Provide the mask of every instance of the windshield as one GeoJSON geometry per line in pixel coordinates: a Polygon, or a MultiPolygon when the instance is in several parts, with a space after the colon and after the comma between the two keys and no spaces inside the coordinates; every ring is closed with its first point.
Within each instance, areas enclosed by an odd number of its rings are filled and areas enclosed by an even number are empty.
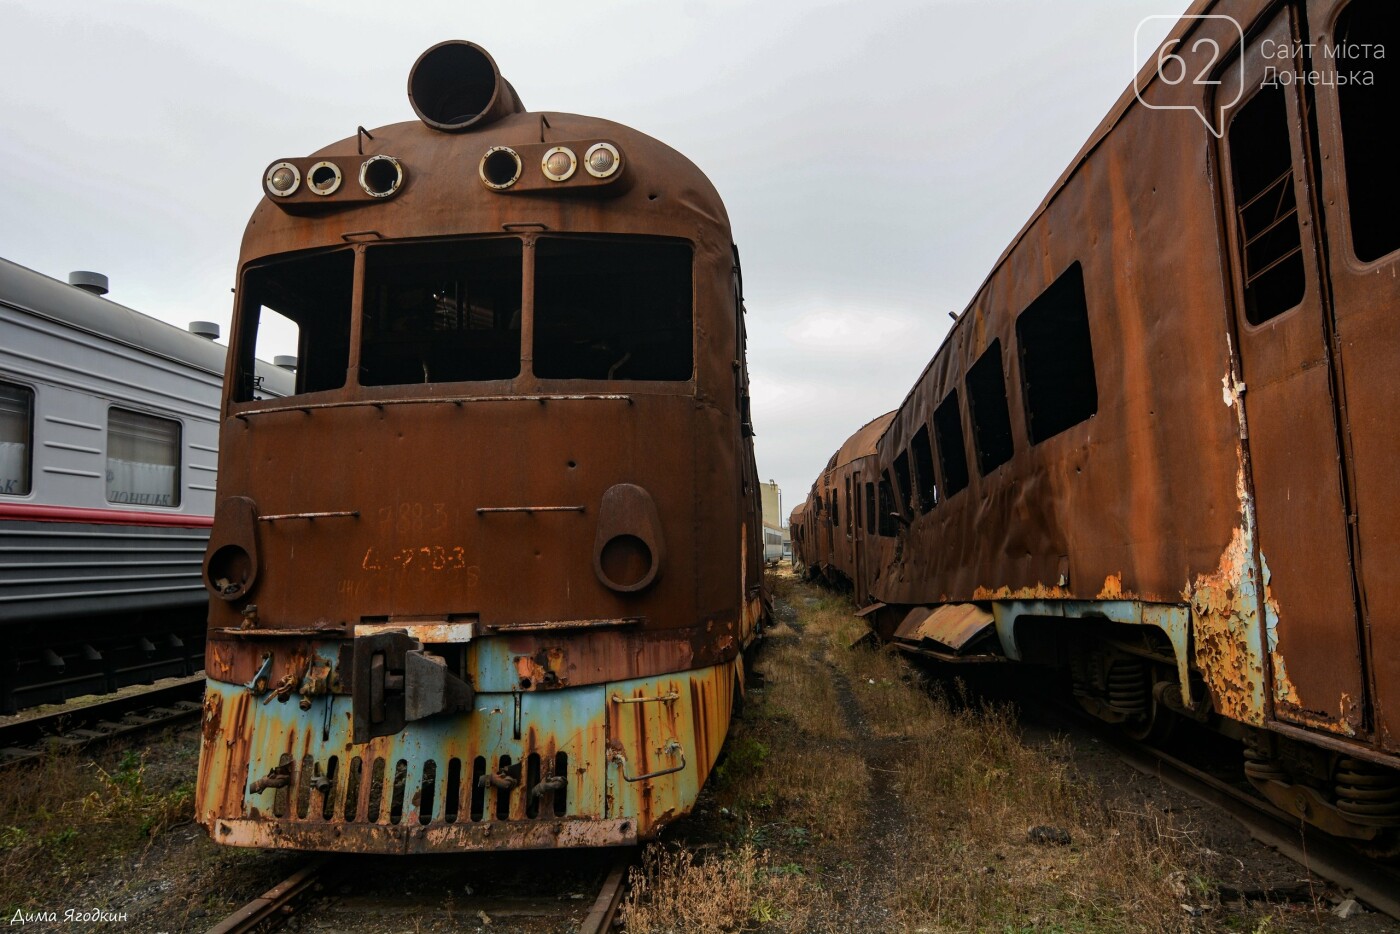
{"type": "Polygon", "coordinates": [[[392,386],[471,383],[533,377],[542,380],[638,381],[688,381],[694,369],[693,250],[687,241],[649,237],[552,235],[535,238],[497,237],[363,246],[360,336],[351,348],[355,262],[353,249],[271,259],[249,267],[244,275],[238,326],[242,335],[234,402],[266,398],[254,374],[253,354],[296,372],[296,394],[335,389],[347,385],[392,386]],[[535,263],[525,263],[527,249],[534,247],[535,263]]]}

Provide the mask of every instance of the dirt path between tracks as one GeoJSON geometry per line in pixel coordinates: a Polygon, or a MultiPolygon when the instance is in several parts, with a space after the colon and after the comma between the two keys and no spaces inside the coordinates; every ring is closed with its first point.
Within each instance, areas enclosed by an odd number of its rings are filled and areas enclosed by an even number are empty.
{"type": "Polygon", "coordinates": [[[758,653],[755,667],[763,676],[732,728],[724,756],[692,817],[678,824],[648,853],[625,916],[630,932],[729,931],[1101,931],[1400,931],[1384,916],[1362,913],[1344,921],[1330,911],[1344,896],[1252,840],[1226,817],[1144,777],[1094,745],[1043,730],[1023,729],[1013,708],[971,701],[956,684],[931,683],[898,656],[869,646],[850,647],[864,631],[847,602],[784,574],[772,578],[778,621],[758,653]]]}

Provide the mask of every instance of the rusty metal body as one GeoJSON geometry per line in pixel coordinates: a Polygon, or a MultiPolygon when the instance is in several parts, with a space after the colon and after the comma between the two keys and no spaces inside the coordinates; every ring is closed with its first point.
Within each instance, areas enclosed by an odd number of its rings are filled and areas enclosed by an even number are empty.
{"type": "Polygon", "coordinates": [[[897,413],[889,412],[864,425],[839,448],[815,483],[808,502],[793,512],[791,524],[803,541],[803,563],[810,574],[819,576],[832,586],[852,589],[861,605],[868,603],[873,572],[870,561],[879,557],[874,553],[878,540],[872,522],[876,514],[865,501],[878,495],[877,443],[897,413]],[[855,522],[858,498],[863,522],[855,522]]]}
{"type": "MultiPolygon", "coordinates": [[[[705,176],[679,153],[627,127],[574,114],[526,113],[484,53],[464,42],[446,48],[495,81],[493,97],[464,121],[432,110],[433,86],[411,83],[414,105],[426,121],[396,124],[341,141],[307,158],[275,163],[243,243],[231,360],[251,351],[259,304],[273,308],[277,269],[318,262],[347,273],[334,331],[309,312],[302,319],[297,394],[265,401],[234,367],[225,390],[218,507],[205,567],[212,594],[198,816],[219,843],[392,853],[611,844],[643,840],[689,809],[719,751],[742,676],[742,654],[764,616],[757,492],[750,436],[738,263],[723,205],[705,176]],[[689,255],[676,280],[689,283],[693,328],[678,356],[692,365],[662,378],[610,378],[626,359],[583,378],[551,378],[531,334],[548,300],[535,272],[571,249],[654,248],[689,255]],[[378,379],[383,346],[402,356],[404,327],[376,301],[430,293],[435,312],[451,299],[435,280],[373,291],[376,270],[399,250],[472,251],[481,244],[510,260],[470,267],[500,295],[516,289],[518,306],[463,301],[456,310],[482,331],[433,331],[412,347],[422,367],[378,379]],[[518,153],[605,140],[623,162],[606,184],[581,170],[553,190],[537,180],[541,164],[519,156],[519,189],[488,185],[488,153],[505,146],[518,153]],[[392,156],[400,173],[389,194],[324,199],[299,184],[284,200],[270,193],[278,165],[310,182],[318,164],[335,163],[345,183],[375,154],[392,156]],[[513,341],[519,352],[511,374],[437,379],[429,369],[475,354],[484,339],[513,341]],[[439,352],[458,339],[477,341],[455,358],[439,352]],[[316,343],[316,327],[339,338],[316,343]]],[[[560,345],[588,351],[630,335],[609,333],[584,344],[555,343],[549,367],[569,366],[560,345]]]]}
{"type": "MultiPolygon", "coordinates": [[[[878,633],[910,651],[952,661],[997,659],[1062,664],[1083,704],[1145,733],[1161,713],[1213,720],[1248,741],[1251,778],[1272,800],[1336,834],[1375,839],[1400,825],[1400,620],[1395,616],[1400,492],[1388,474],[1400,451],[1396,243],[1393,206],[1372,169],[1381,147],[1361,121],[1376,99],[1361,96],[1362,81],[1336,81],[1384,63],[1336,53],[1338,46],[1398,40],[1395,10],[1371,0],[1198,2],[1173,32],[1167,48],[1223,84],[1165,83],[1148,64],[1138,82],[1154,107],[1227,108],[1219,140],[1188,112],[1147,108],[1128,89],[1000,259],[877,442],[876,471],[894,492],[898,517],[863,558],[874,571],[867,616],[878,633]],[[953,640],[923,622],[932,609],[960,606],[981,611],[957,616],[953,640]],[[1277,79],[1331,68],[1333,80],[1277,79]],[[1238,105],[1220,95],[1242,86],[1238,105]]],[[[805,507],[809,527],[828,486],[828,468],[805,507]]]]}

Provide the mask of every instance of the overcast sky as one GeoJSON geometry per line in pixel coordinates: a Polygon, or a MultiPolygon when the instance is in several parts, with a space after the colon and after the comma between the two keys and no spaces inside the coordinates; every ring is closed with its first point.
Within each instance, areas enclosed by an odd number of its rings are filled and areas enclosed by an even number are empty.
{"type": "MultiPolygon", "coordinates": [[[[468,38],[488,48],[529,109],[591,114],[628,124],[681,150],[707,173],[725,199],[744,264],[759,472],[782,484],[785,512],[800,500],[832,451],[863,422],[898,405],[987,271],[1148,56],[1133,45],[1139,23],[1150,14],[1180,14],[1186,0],[810,0],[791,2],[555,0],[515,3],[256,0],[214,4],[148,0],[0,0],[0,256],[61,279],[72,269],[100,270],[111,278],[111,299],[181,326],[196,318],[228,323],[241,232],[261,195],[261,172],[274,157],[307,154],[356,130],[414,118],[405,93],[407,72],[420,52],[444,38],[468,38]]],[[[1155,45],[1171,25],[1159,18],[1143,32],[1155,45]]],[[[1195,121],[1190,113],[1163,113],[1162,119],[1195,121]]]]}

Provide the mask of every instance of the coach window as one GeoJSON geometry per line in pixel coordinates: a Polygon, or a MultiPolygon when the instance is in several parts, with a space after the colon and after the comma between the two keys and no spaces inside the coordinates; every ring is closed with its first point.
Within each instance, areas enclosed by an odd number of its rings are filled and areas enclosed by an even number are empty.
{"type": "Polygon", "coordinates": [[[533,373],[542,379],[686,381],[691,378],[693,367],[692,249],[688,242],[655,238],[577,238],[543,237],[537,241],[534,282],[533,373]]]}
{"type": "Polygon", "coordinates": [[[866,530],[868,534],[875,534],[877,530],[876,523],[877,514],[875,486],[874,482],[865,482],[865,506],[866,530]]]}
{"type": "Polygon", "coordinates": [[[921,425],[912,440],[910,449],[913,454],[913,464],[915,484],[917,492],[916,502],[921,513],[926,513],[937,504],[937,490],[933,464],[932,448],[927,425],[921,425]]]}
{"type": "Polygon", "coordinates": [[[1367,263],[1400,248],[1400,225],[1395,224],[1400,208],[1400,194],[1394,179],[1395,148],[1391,142],[1396,82],[1400,78],[1395,61],[1400,58],[1400,11],[1392,0],[1353,0],[1338,20],[1336,32],[1338,44],[1349,46],[1364,44],[1385,50],[1385,56],[1336,58],[1337,90],[1341,121],[1353,246],[1357,259],[1367,263]],[[1367,71],[1373,72],[1372,81],[1363,80],[1367,71]]]}
{"type": "Polygon", "coordinates": [[[894,463],[894,472],[903,513],[906,518],[912,519],[914,515],[912,500],[912,485],[908,452],[906,450],[896,457],[894,463]]]}
{"type": "Polygon", "coordinates": [[[952,497],[968,486],[969,476],[965,443],[962,432],[957,390],[953,389],[935,411],[933,421],[946,497],[952,497]]]}
{"type": "Polygon", "coordinates": [[[1010,459],[1013,453],[1013,446],[1001,355],[1000,342],[997,338],[968,371],[965,382],[969,398],[969,410],[973,427],[973,436],[980,474],[984,476],[1010,459]]]}
{"type": "Polygon", "coordinates": [[[26,495],[31,491],[32,475],[32,446],[34,394],[30,388],[0,381],[0,495],[26,495]]]}
{"type": "Polygon", "coordinates": [[[833,527],[840,527],[840,522],[839,518],[840,512],[840,504],[839,489],[833,488],[830,493],[831,499],[831,523],[833,527]]]}
{"type": "Polygon", "coordinates": [[[1034,445],[1092,417],[1097,411],[1097,390],[1081,264],[1076,262],[1027,307],[1016,320],[1017,343],[1019,348],[1024,408],[1030,440],[1034,445]]]}
{"type": "Polygon", "coordinates": [[[248,269],[243,276],[238,324],[240,330],[238,376],[234,391],[234,401],[239,402],[264,398],[255,369],[255,356],[269,359],[294,347],[297,360],[295,392],[304,393],[343,387],[348,366],[354,262],[351,250],[340,250],[288,259],[277,259],[248,269]]]}
{"type": "Polygon", "coordinates": [[[883,474],[878,486],[879,506],[878,527],[880,536],[889,537],[895,536],[897,531],[897,514],[890,474],[887,469],[883,474]]]}
{"type": "Polygon", "coordinates": [[[848,535],[852,534],[855,515],[858,509],[858,500],[852,498],[852,489],[851,476],[845,477],[845,497],[847,505],[846,514],[846,531],[848,535]]]}
{"type": "Polygon", "coordinates": [[[1264,85],[1234,116],[1229,133],[1229,145],[1235,195],[1237,225],[1242,255],[1246,319],[1257,326],[1301,303],[1307,286],[1293,173],[1289,123],[1283,87],[1276,82],[1264,85]]]}
{"type": "Polygon", "coordinates": [[[108,413],[107,448],[107,500],[114,503],[145,506],[177,507],[180,503],[180,473],[181,427],[179,422],[112,407],[108,413]]]}
{"type": "Polygon", "coordinates": [[[523,249],[518,238],[371,246],[366,253],[359,383],[368,386],[471,382],[511,379],[520,373],[523,249]]]}

